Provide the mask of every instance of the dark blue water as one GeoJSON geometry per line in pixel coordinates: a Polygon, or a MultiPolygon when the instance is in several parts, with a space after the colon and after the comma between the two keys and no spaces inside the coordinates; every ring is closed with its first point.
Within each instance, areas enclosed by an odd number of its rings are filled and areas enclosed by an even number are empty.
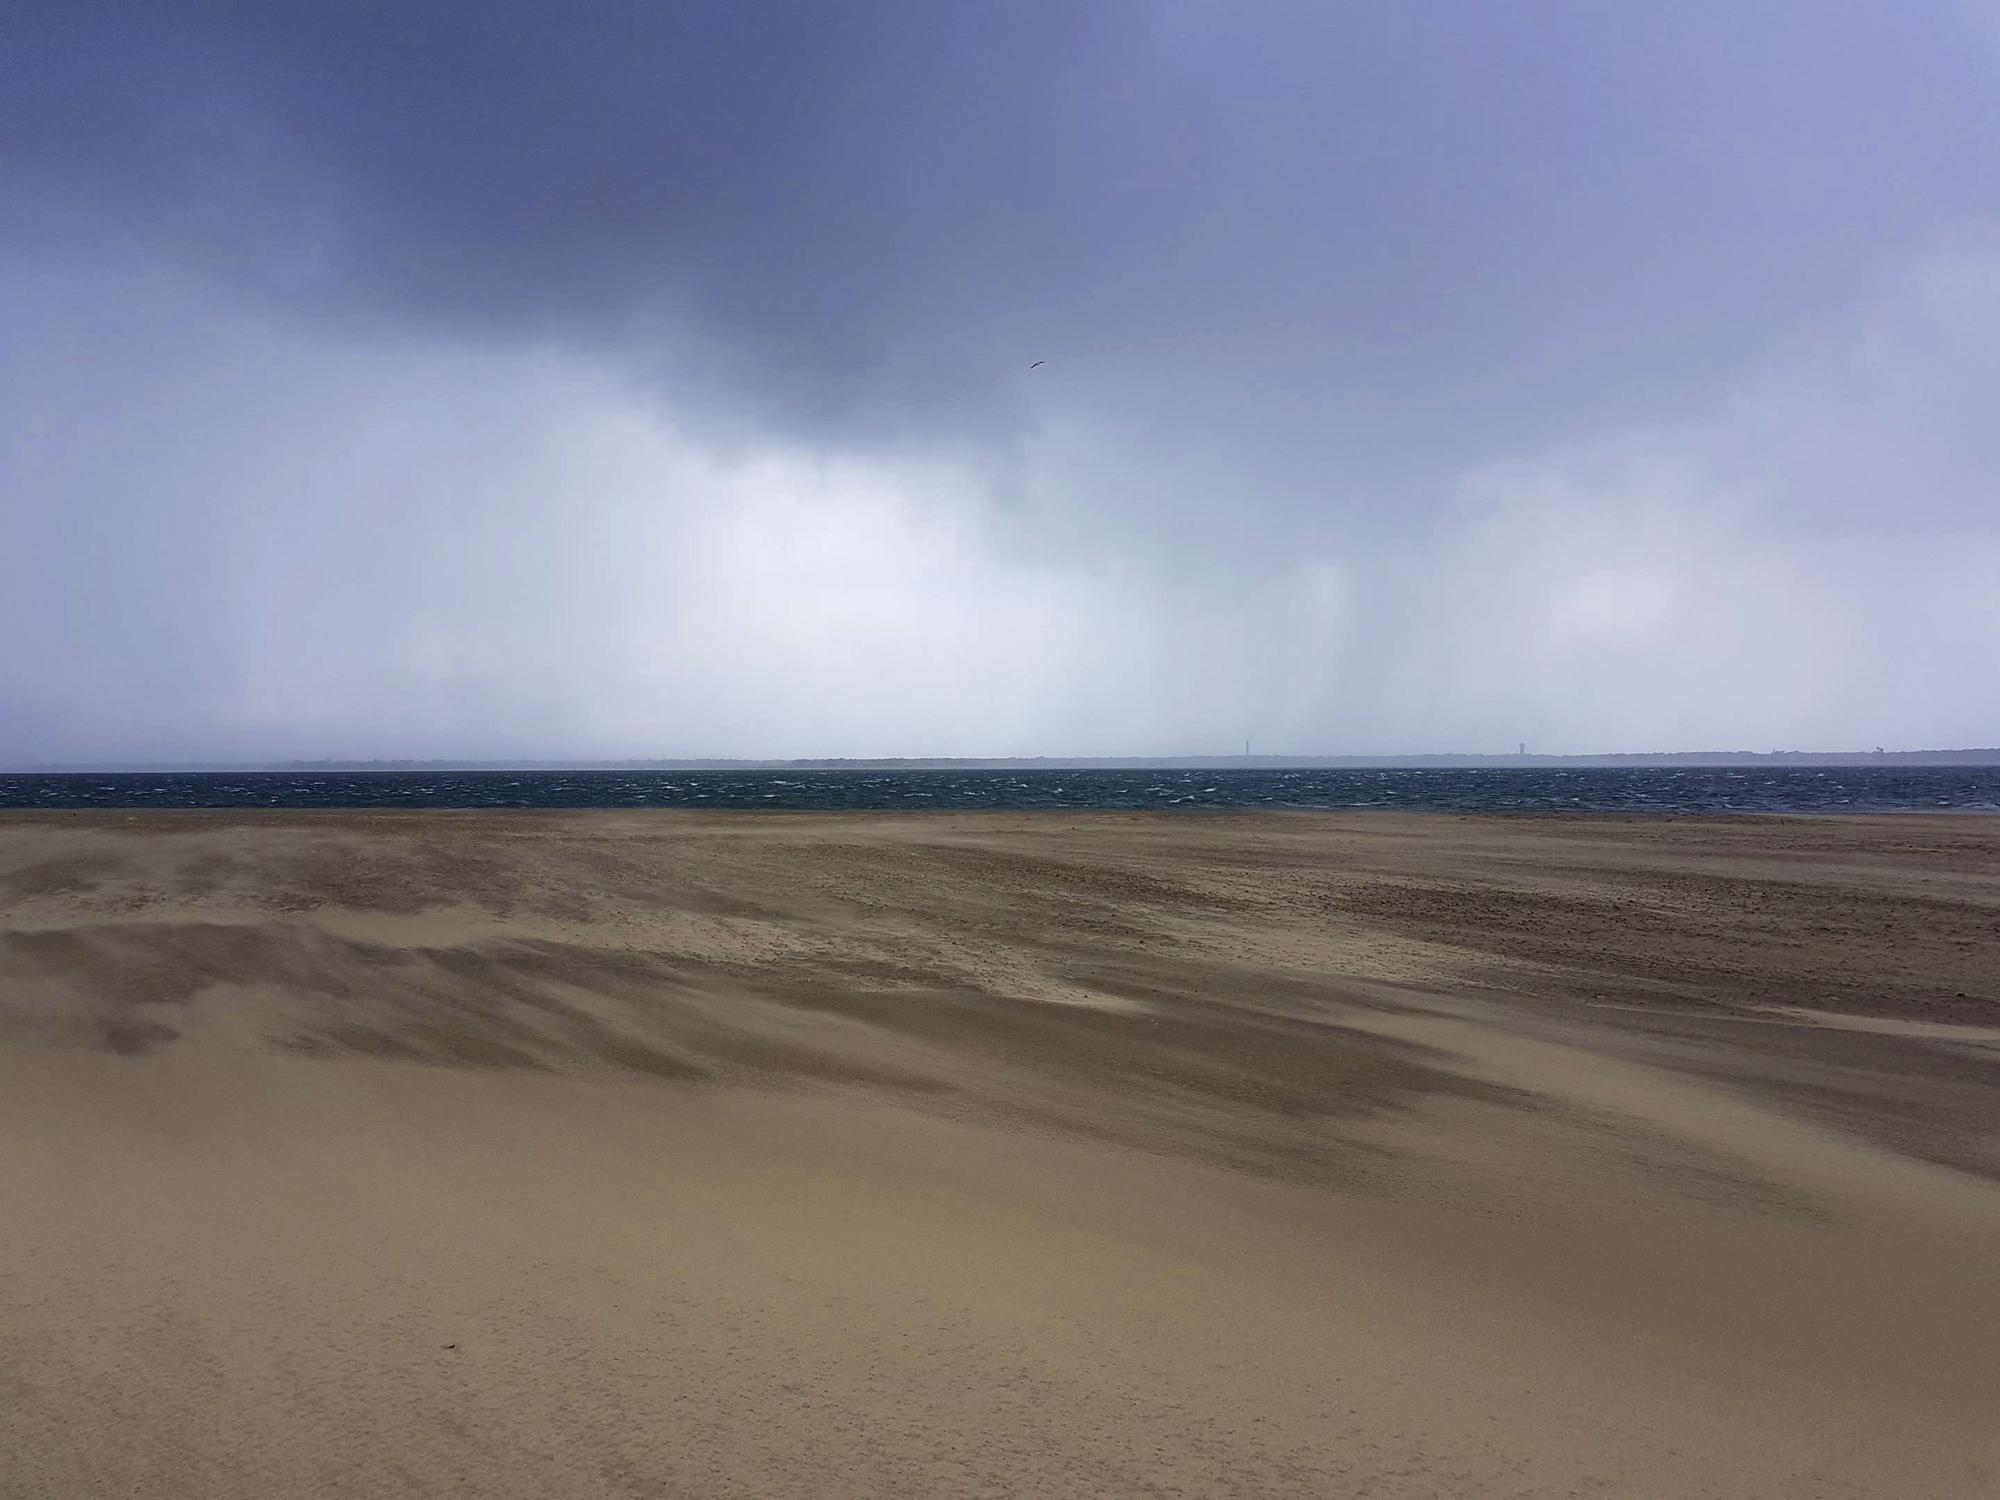
{"type": "Polygon", "coordinates": [[[1956,809],[2000,810],[2000,766],[1826,767],[1788,766],[1763,769],[1643,768],[1187,770],[491,771],[99,773],[0,775],[0,807],[54,809],[111,808],[586,808],[657,807],[798,810],[1249,808],[1299,809],[1374,808],[1455,811],[1833,812],[1956,809]]]}

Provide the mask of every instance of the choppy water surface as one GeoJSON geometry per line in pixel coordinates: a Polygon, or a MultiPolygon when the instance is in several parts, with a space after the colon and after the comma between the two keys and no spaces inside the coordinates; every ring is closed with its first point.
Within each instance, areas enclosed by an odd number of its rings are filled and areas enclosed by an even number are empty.
{"type": "Polygon", "coordinates": [[[796,810],[1251,808],[1299,809],[1376,808],[1447,811],[1810,812],[1964,809],[2000,810],[2000,767],[1785,767],[1768,768],[1520,769],[1077,770],[477,771],[92,773],[0,775],[0,807],[56,809],[107,808],[570,808],[661,807],[796,810]]]}

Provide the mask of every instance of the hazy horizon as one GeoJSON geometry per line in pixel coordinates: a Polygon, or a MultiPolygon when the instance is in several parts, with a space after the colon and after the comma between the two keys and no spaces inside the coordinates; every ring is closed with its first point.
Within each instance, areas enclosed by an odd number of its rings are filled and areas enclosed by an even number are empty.
{"type": "Polygon", "coordinates": [[[1612,746],[1988,746],[2000,741],[2000,423],[2000,21],[1986,4],[1765,3],[1618,9],[1554,0],[1523,9],[1143,0],[554,7],[420,0],[388,12],[23,0],[0,23],[15,85],[0,96],[0,635],[0,764],[327,760],[885,757],[1113,756],[1136,745],[1283,746],[1287,754],[1603,753],[1612,746]]]}
{"type": "Polygon", "coordinates": [[[2000,747],[1873,748],[1869,749],[1697,749],[1630,751],[1543,752],[1532,749],[1509,751],[1442,751],[1351,755],[1277,751],[1077,755],[1054,753],[1028,756],[964,755],[801,756],[797,757],[723,756],[490,757],[470,756],[394,757],[297,757],[281,760],[118,760],[0,764],[0,775],[112,772],[206,772],[375,769],[632,769],[908,767],[940,766],[989,767],[1164,767],[1226,769],[1233,765],[1277,768],[1331,765],[1354,767],[1467,762],[1526,765],[1560,762],[1739,762],[1750,759],[1798,764],[1850,765],[1877,762],[1980,766],[2000,762],[2000,747]]]}

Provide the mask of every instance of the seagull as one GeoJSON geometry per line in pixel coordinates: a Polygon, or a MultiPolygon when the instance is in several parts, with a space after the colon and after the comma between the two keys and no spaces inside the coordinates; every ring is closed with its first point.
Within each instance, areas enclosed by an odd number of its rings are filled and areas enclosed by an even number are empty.
{"type": "Polygon", "coordinates": [[[1045,360],[1038,360],[1031,364],[1030,369],[1037,368],[1044,364],[1045,360]]]}

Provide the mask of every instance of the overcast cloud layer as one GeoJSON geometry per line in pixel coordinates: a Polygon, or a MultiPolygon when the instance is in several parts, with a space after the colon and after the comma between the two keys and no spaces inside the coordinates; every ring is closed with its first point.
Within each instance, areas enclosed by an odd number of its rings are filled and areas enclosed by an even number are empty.
{"type": "Polygon", "coordinates": [[[1203,753],[1241,747],[1295,753],[1994,745],[2000,733],[2000,23],[1982,6],[1779,3],[1671,5],[996,3],[511,5],[412,0],[398,6],[10,5],[0,43],[0,764],[139,758],[1203,753]]]}

